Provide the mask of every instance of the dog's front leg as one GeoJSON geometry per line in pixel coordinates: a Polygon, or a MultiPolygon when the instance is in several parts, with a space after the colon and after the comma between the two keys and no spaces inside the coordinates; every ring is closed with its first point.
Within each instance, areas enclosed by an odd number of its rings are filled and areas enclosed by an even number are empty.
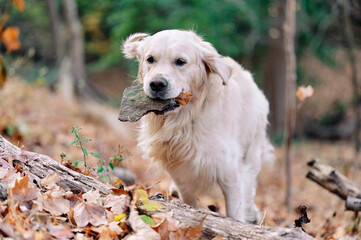
{"type": "Polygon", "coordinates": [[[258,223],[261,221],[262,217],[258,208],[254,203],[254,199],[256,191],[257,181],[257,175],[258,171],[255,171],[247,166],[243,166],[242,169],[235,167],[231,169],[228,169],[228,175],[223,177],[223,181],[219,182],[221,188],[225,197],[227,216],[242,222],[253,223],[258,223]]]}
{"type": "Polygon", "coordinates": [[[226,204],[226,208],[227,216],[234,219],[242,222],[246,222],[245,215],[245,207],[243,185],[242,181],[238,177],[232,178],[230,177],[219,183],[224,195],[226,204]]]}
{"type": "Polygon", "coordinates": [[[173,174],[169,172],[173,182],[169,188],[172,194],[175,189],[178,193],[178,195],[182,201],[196,208],[198,208],[197,198],[196,193],[196,187],[192,181],[189,181],[190,178],[185,177],[187,176],[181,175],[176,174],[178,173],[173,172],[173,174]]]}

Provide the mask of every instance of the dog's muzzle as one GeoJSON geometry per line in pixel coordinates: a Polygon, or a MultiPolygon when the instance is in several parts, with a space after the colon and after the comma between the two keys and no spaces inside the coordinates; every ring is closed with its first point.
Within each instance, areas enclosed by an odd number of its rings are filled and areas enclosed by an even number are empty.
{"type": "Polygon", "coordinates": [[[158,98],[156,97],[162,98],[166,95],[168,88],[168,82],[166,78],[159,76],[154,76],[149,84],[149,85],[151,97],[158,98]]]}

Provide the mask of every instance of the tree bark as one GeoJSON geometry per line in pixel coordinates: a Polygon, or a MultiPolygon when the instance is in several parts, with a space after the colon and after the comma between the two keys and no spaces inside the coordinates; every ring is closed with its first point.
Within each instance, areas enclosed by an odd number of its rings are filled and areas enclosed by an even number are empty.
{"type": "Polygon", "coordinates": [[[284,10],[284,1],[278,0],[273,3],[274,12],[271,17],[270,35],[269,43],[270,43],[268,52],[265,61],[266,62],[264,78],[265,84],[265,93],[270,103],[270,113],[269,118],[270,124],[269,133],[274,137],[283,136],[284,127],[285,101],[286,84],[285,75],[285,68],[286,64],[285,62],[283,25],[285,17],[284,10]]]}
{"type": "MultiPolygon", "coordinates": [[[[215,237],[219,234],[225,239],[250,239],[254,240],[281,239],[289,240],[294,239],[315,239],[298,229],[280,228],[275,228],[241,223],[230,218],[223,217],[219,214],[202,209],[195,209],[177,199],[170,200],[161,194],[157,194],[150,199],[166,207],[159,210],[159,212],[168,211],[172,211],[175,219],[184,224],[192,227],[198,225],[203,217],[207,215],[203,224],[203,234],[201,239],[211,239],[215,237]]],[[[35,180],[37,178],[41,179],[54,171],[61,179],[59,185],[66,190],[70,190],[76,193],[82,192],[84,193],[92,189],[98,189],[102,195],[110,194],[112,187],[101,182],[93,178],[71,170],[47,156],[22,150],[12,144],[0,135],[0,164],[7,158],[11,158],[13,164],[23,166],[23,170],[33,176],[35,180]]],[[[147,212],[147,214],[153,214],[156,212],[147,212]]]]}
{"type": "Polygon", "coordinates": [[[286,172],[286,195],[285,200],[287,208],[289,214],[291,210],[291,190],[292,185],[291,166],[291,148],[293,133],[295,127],[296,105],[296,60],[294,47],[294,43],[296,24],[295,25],[296,17],[295,18],[296,10],[296,0],[287,0],[285,10],[284,34],[285,46],[286,74],[286,96],[285,100],[286,104],[285,120],[286,126],[285,133],[286,145],[285,150],[286,172]]]}
{"type": "Polygon", "coordinates": [[[341,198],[341,199],[346,200],[348,196],[357,198],[361,198],[361,189],[353,182],[348,179],[342,174],[337,171],[332,167],[324,163],[317,159],[313,159],[308,162],[309,170],[306,177],[315,182],[329,191],[335,194],[341,198]]]}

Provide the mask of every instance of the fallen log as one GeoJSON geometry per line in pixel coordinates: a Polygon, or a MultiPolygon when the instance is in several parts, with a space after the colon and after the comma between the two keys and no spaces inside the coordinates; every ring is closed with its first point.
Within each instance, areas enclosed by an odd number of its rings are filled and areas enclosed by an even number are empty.
{"type": "MultiPolygon", "coordinates": [[[[274,227],[269,227],[242,223],[230,218],[222,216],[218,213],[203,209],[196,209],[184,203],[178,199],[169,199],[162,194],[156,194],[149,199],[165,207],[156,212],[162,212],[173,211],[173,217],[180,222],[192,227],[197,226],[206,215],[206,217],[203,223],[203,232],[202,239],[213,239],[219,234],[225,239],[250,239],[254,240],[275,239],[315,239],[299,229],[297,229],[274,227]]],[[[155,212],[144,211],[148,215],[153,215],[155,212]]]]}
{"type": "Polygon", "coordinates": [[[67,191],[69,190],[76,194],[87,192],[91,190],[98,189],[102,195],[110,194],[113,187],[105,184],[91,177],[72,170],[60,163],[45,155],[22,150],[8,141],[0,135],[0,158],[12,158],[13,168],[17,165],[22,167],[24,172],[28,173],[35,181],[42,179],[51,173],[56,173],[61,179],[58,185],[67,191]]]}
{"type": "Polygon", "coordinates": [[[332,167],[324,163],[317,159],[313,159],[308,162],[309,170],[306,177],[315,182],[326,189],[340,197],[341,199],[346,200],[348,196],[357,198],[361,198],[361,189],[353,182],[348,179],[342,174],[336,170],[332,167]]]}
{"type": "Polygon", "coordinates": [[[361,210],[361,188],[356,184],[348,179],[342,174],[337,171],[332,167],[324,163],[317,159],[313,159],[308,162],[309,170],[306,177],[315,182],[324,188],[340,197],[341,199],[346,200],[345,203],[346,210],[351,210],[356,212],[361,210]]]}
{"type": "MultiPolygon", "coordinates": [[[[195,209],[177,199],[170,200],[160,193],[150,198],[151,200],[165,207],[156,211],[162,212],[167,211],[174,213],[171,215],[181,223],[187,226],[192,227],[199,225],[203,217],[206,216],[202,226],[202,235],[201,239],[211,239],[215,237],[219,234],[225,239],[250,239],[254,240],[263,239],[282,239],[286,240],[297,239],[315,239],[298,229],[284,228],[276,228],[247,224],[239,222],[230,218],[224,217],[217,213],[202,209],[195,209]]],[[[0,165],[2,160],[11,158],[13,167],[18,165],[23,167],[23,171],[36,178],[42,179],[52,172],[56,173],[61,179],[58,184],[66,190],[70,190],[75,193],[84,192],[94,189],[98,189],[102,195],[110,194],[112,187],[101,182],[95,179],[72,170],[66,167],[47,156],[41,154],[25,151],[20,149],[9,142],[0,135],[0,165]]],[[[156,212],[146,212],[150,215],[156,212]]]]}

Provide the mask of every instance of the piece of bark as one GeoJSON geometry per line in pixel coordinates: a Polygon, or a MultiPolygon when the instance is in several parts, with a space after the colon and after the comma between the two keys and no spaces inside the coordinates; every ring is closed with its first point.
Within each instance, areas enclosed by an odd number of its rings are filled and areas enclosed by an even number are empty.
{"type": "Polygon", "coordinates": [[[126,122],[126,121],[133,122],[137,121],[143,116],[151,112],[158,114],[163,114],[167,111],[171,111],[180,106],[175,99],[168,99],[164,100],[160,99],[153,99],[146,95],[141,84],[136,86],[132,86],[125,89],[123,94],[120,111],[118,119],[121,121],[126,122]]]}
{"type": "MultiPolygon", "coordinates": [[[[189,227],[194,227],[200,224],[203,217],[206,216],[202,226],[202,231],[203,231],[201,239],[212,239],[219,234],[225,239],[249,239],[256,240],[279,239],[283,239],[287,240],[294,239],[315,239],[299,229],[282,228],[278,227],[277,228],[255,225],[242,223],[230,218],[221,216],[220,214],[203,209],[196,209],[184,203],[178,199],[167,199],[164,195],[159,193],[149,199],[165,207],[156,211],[159,212],[165,212],[172,211],[174,218],[189,227]]],[[[155,213],[144,210],[147,215],[151,215],[155,213]]]]}
{"type": "Polygon", "coordinates": [[[309,170],[306,176],[308,178],[340,197],[341,199],[346,200],[348,196],[357,198],[361,198],[361,189],[353,182],[348,179],[342,174],[337,171],[333,168],[317,159],[313,159],[308,162],[309,170]]]}
{"type": "Polygon", "coordinates": [[[23,167],[23,171],[31,175],[32,179],[42,179],[51,173],[56,173],[62,180],[57,184],[67,191],[69,190],[76,194],[83,193],[87,192],[91,190],[98,189],[102,195],[106,195],[111,193],[112,186],[103,183],[99,181],[92,177],[81,174],[66,167],[48,156],[36,153],[25,151],[23,151],[9,142],[0,135],[0,158],[4,158],[11,157],[13,165],[19,165],[23,167]]]}

